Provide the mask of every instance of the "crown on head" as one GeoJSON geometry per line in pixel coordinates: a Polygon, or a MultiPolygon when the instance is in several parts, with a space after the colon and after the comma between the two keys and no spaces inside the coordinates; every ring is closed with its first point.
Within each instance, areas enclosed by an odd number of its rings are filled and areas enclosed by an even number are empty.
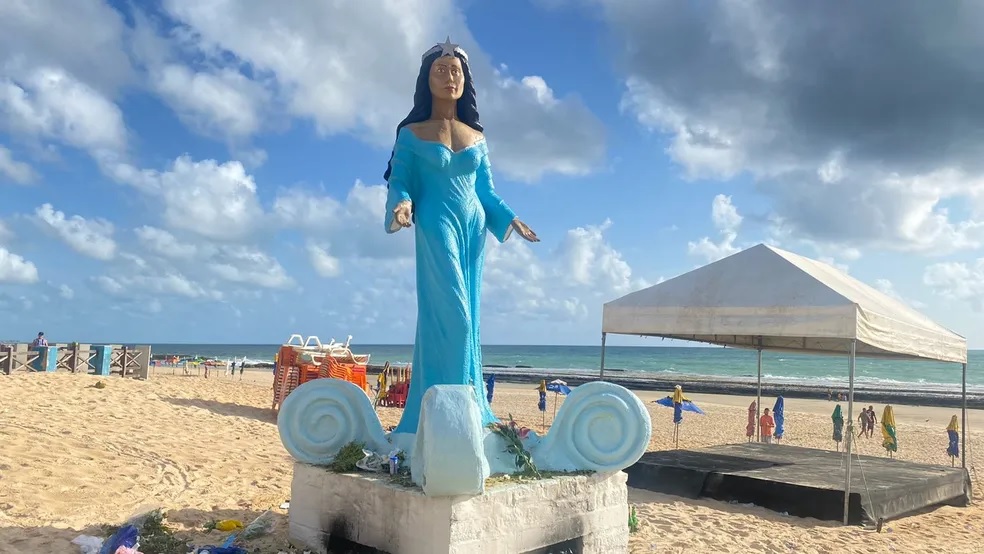
{"type": "Polygon", "coordinates": [[[436,44],[422,55],[422,60],[435,53],[441,52],[441,56],[455,56],[455,54],[459,55],[466,61],[468,61],[467,53],[457,44],[451,43],[449,35],[445,42],[436,44]]]}

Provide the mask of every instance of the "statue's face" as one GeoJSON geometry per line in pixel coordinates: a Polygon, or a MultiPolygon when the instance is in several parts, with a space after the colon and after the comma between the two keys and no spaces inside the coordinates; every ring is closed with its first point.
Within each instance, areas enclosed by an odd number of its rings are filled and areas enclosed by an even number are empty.
{"type": "Polygon", "coordinates": [[[462,97],[464,85],[464,76],[460,60],[455,56],[443,56],[436,59],[431,66],[429,80],[430,89],[434,97],[444,100],[452,100],[456,101],[462,97]]]}

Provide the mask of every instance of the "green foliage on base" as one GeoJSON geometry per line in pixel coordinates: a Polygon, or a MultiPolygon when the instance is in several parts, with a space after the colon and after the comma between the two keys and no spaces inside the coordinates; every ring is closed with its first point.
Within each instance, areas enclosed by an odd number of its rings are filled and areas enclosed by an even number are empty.
{"type": "Polygon", "coordinates": [[[637,517],[636,510],[633,505],[630,509],[628,520],[628,525],[630,533],[634,533],[638,530],[639,526],[639,522],[637,517]]]}
{"type": "Polygon", "coordinates": [[[538,479],[541,478],[541,473],[533,461],[531,453],[523,447],[523,442],[531,431],[527,428],[521,427],[514,421],[513,415],[509,414],[509,418],[507,423],[492,423],[487,426],[495,434],[503,438],[507,445],[505,451],[515,457],[515,464],[522,474],[531,476],[538,479]]]}
{"type": "MultiPolygon", "coordinates": [[[[166,513],[161,510],[155,510],[147,515],[138,526],[140,550],[143,554],[188,554],[188,542],[175,536],[175,531],[165,523],[166,513]]],[[[119,530],[122,526],[103,525],[102,528],[107,538],[119,530]]]]}
{"type": "Polygon", "coordinates": [[[331,471],[339,473],[345,473],[355,471],[357,468],[356,464],[364,458],[363,450],[365,447],[365,443],[354,441],[343,446],[332,462],[328,466],[331,471]]]}

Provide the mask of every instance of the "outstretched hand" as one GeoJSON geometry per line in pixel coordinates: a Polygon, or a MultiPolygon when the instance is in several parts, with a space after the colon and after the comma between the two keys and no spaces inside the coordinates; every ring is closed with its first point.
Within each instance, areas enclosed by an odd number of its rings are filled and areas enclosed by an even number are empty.
{"type": "Polygon", "coordinates": [[[511,223],[513,229],[526,240],[530,242],[540,242],[540,240],[534,231],[531,229],[523,222],[520,219],[516,218],[511,223]]]}
{"type": "Polygon", "coordinates": [[[409,228],[411,225],[411,220],[412,202],[406,200],[399,203],[393,210],[395,222],[404,228],[409,228]]]}

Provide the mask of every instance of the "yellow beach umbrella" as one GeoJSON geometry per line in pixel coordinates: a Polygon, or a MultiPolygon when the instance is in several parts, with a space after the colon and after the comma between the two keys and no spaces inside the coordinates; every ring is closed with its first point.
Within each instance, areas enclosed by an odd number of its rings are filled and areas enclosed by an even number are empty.
{"type": "Polygon", "coordinates": [[[674,389],[673,396],[673,404],[682,404],[684,400],[682,389],[681,385],[677,385],[674,389]]]}
{"type": "Polygon", "coordinates": [[[883,437],[883,446],[888,452],[891,458],[893,452],[897,452],[898,448],[898,444],[896,432],[896,424],[894,416],[894,412],[892,406],[888,405],[884,408],[881,420],[881,426],[883,437]]]}

